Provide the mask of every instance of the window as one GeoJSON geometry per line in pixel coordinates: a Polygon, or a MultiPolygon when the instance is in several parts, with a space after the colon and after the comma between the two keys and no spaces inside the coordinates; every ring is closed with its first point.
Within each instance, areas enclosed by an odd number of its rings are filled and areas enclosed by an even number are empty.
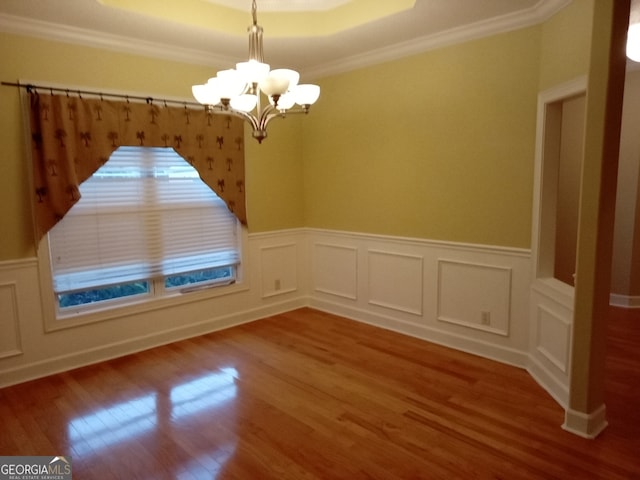
{"type": "Polygon", "coordinates": [[[240,259],[237,220],[220,198],[200,180],[197,171],[171,148],[120,147],[96,173],[79,187],[83,197],[49,233],[49,248],[53,288],[60,313],[90,310],[111,305],[121,305],[156,297],[168,296],[210,286],[234,282],[240,259]]]}

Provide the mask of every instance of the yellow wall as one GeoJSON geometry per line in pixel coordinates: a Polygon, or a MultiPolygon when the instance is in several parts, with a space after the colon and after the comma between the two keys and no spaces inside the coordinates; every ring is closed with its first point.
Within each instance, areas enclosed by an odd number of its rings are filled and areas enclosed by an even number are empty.
{"type": "Polygon", "coordinates": [[[593,18],[594,0],[575,0],[542,25],[540,75],[540,92],[587,73],[589,67],[593,18]]]}
{"type": "Polygon", "coordinates": [[[250,130],[246,130],[246,175],[248,215],[249,228],[251,232],[261,232],[300,227],[304,226],[303,184],[302,141],[301,125],[307,120],[301,116],[290,115],[284,119],[274,118],[268,126],[268,137],[260,144],[251,138],[250,130]]]}
{"type": "Polygon", "coordinates": [[[309,227],[335,229],[442,240],[528,248],[530,244],[534,146],[539,63],[540,26],[525,29],[429,52],[420,55],[322,80],[322,95],[304,127],[305,195],[305,218],[309,227]]]}
{"type": "MultiPolygon", "coordinates": [[[[213,68],[185,64],[6,34],[0,34],[0,79],[8,82],[23,80],[108,90],[135,92],[145,95],[190,98],[190,84],[203,82],[215,72],[213,68]]],[[[302,226],[302,204],[290,198],[300,198],[301,173],[298,165],[299,149],[298,119],[289,118],[271,130],[263,148],[257,149],[247,130],[247,180],[251,190],[248,199],[251,231],[277,229],[302,226]]],[[[26,175],[24,130],[18,88],[1,87],[0,92],[0,143],[3,147],[0,165],[0,222],[2,233],[0,237],[0,261],[31,257],[35,255],[31,230],[29,199],[30,194],[26,175]]]]}

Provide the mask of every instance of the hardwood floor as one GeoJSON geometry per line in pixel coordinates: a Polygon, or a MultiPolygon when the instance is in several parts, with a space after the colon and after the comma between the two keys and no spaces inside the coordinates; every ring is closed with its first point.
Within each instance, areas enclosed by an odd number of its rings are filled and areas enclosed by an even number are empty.
{"type": "Polygon", "coordinates": [[[597,440],[585,440],[562,430],[563,411],[525,371],[310,309],[302,309],[249,324],[0,390],[0,455],[71,455],[75,479],[372,479],[640,479],[640,312],[612,310],[607,397],[610,426],[597,440]]]}

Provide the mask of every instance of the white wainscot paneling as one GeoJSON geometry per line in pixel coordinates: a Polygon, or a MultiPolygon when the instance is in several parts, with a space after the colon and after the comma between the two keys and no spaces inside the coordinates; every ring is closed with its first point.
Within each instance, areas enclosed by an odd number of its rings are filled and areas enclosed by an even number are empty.
{"type": "Polygon", "coordinates": [[[438,264],[438,320],[492,333],[504,336],[509,336],[511,287],[512,269],[505,267],[439,259],[438,264]]]}
{"type": "Polygon", "coordinates": [[[353,300],[357,300],[357,248],[353,247],[334,244],[322,243],[315,243],[313,247],[313,282],[315,291],[353,300]]]}
{"type": "Polygon", "coordinates": [[[18,303],[15,283],[5,283],[0,285],[0,359],[22,354],[19,324],[18,303]]]}
{"type": "Polygon", "coordinates": [[[421,256],[375,250],[368,250],[368,275],[369,295],[368,302],[373,305],[381,306],[387,308],[420,316],[423,314],[423,293],[424,289],[423,282],[423,257],[421,256]]]}
{"type": "Polygon", "coordinates": [[[537,324],[537,329],[536,348],[542,355],[562,372],[566,374],[568,365],[568,357],[570,345],[571,324],[561,316],[542,306],[538,305],[536,318],[537,324]]]}
{"type": "Polygon", "coordinates": [[[269,246],[264,246],[260,249],[261,267],[261,278],[262,296],[264,298],[296,291],[298,288],[297,269],[297,243],[288,243],[285,244],[269,246]]]}

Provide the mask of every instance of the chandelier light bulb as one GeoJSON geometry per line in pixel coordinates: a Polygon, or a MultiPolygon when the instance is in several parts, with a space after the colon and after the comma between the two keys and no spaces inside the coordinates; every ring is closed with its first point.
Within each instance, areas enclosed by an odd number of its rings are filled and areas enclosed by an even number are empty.
{"type": "Polygon", "coordinates": [[[237,96],[230,99],[230,105],[233,109],[245,112],[249,112],[255,108],[257,104],[257,96],[252,94],[243,94],[238,96],[237,96]]]}
{"type": "Polygon", "coordinates": [[[298,72],[294,70],[281,68],[282,69],[276,69],[272,70],[270,74],[277,77],[284,77],[289,80],[288,89],[291,90],[298,85],[299,80],[300,76],[298,72]]]}
{"type": "Polygon", "coordinates": [[[247,84],[246,83],[239,72],[233,69],[228,69],[217,72],[217,77],[220,97],[224,99],[230,99],[244,93],[247,84]]]}
{"type": "Polygon", "coordinates": [[[236,69],[243,78],[246,83],[256,84],[263,80],[269,73],[270,69],[270,65],[252,59],[246,62],[241,62],[236,64],[236,69]]]}
{"type": "Polygon", "coordinates": [[[629,59],[636,62],[640,62],[640,23],[635,23],[629,27],[627,35],[627,39],[626,54],[629,59]]]}
{"type": "Polygon", "coordinates": [[[281,76],[276,76],[271,74],[266,77],[259,83],[259,87],[262,92],[269,97],[276,95],[280,95],[285,94],[289,87],[289,79],[285,77],[281,76]]]}
{"type": "MultiPolygon", "coordinates": [[[[288,93],[283,94],[279,97],[277,105],[277,109],[282,113],[291,108],[295,105],[295,100],[293,94],[290,92],[286,92],[288,93]]],[[[275,106],[275,102],[271,98],[270,100],[271,104],[275,106]]]]}
{"type": "Polygon", "coordinates": [[[293,91],[295,101],[298,105],[305,106],[309,106],[315,103],[319,97],[320,91],[320,87],[316,85],[308,84],[301,84],[296,87],[293,91]]]}
{"type": "Polygon", "coordinates": [[[204,105],[210,105],[210,106],[218,104],[220,101],[220,97],[212,86],[208,84],[202,85],[192,85],[192,92],[195,99],[200,103],[204,105]]]}

